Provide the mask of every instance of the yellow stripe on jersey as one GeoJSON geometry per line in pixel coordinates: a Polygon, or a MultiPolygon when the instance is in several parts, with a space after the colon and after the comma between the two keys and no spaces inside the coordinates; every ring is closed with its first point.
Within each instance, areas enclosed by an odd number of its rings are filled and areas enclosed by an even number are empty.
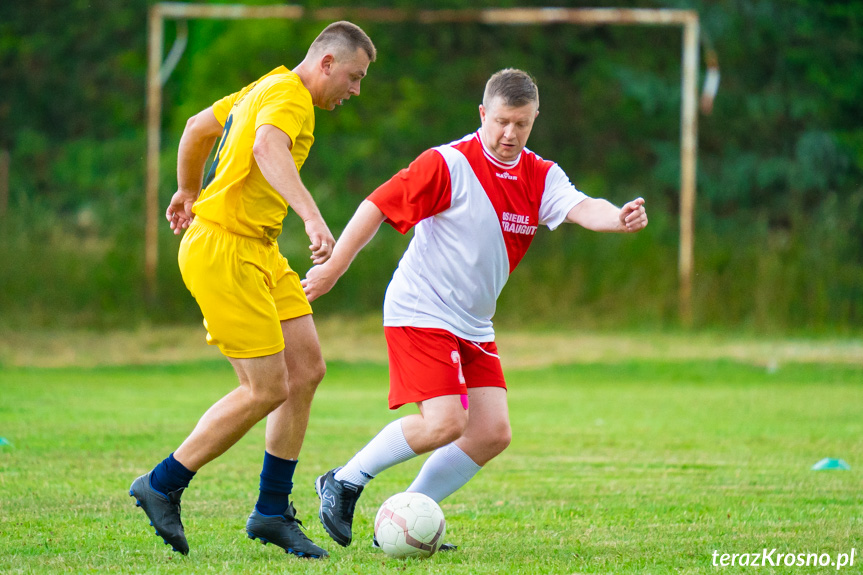
{"type": "Polygon", "coordinates": [[[193,208],[193,212],[232,233],[275,241],[282,231],[282,222],[287,213],[288,204],[266,180],[254,160],[253,147],[257,128],[266,124],[272,125],[287,133],[293,144],[291,151],[296,166],[299,171],[307,157],[314,139],[315,116],[311,95],[296,74],[282,65],[250,85],[214,103],[212,108],[217,120],[225,127],[216,156],[204,184],[204,189],[193,208]]]}

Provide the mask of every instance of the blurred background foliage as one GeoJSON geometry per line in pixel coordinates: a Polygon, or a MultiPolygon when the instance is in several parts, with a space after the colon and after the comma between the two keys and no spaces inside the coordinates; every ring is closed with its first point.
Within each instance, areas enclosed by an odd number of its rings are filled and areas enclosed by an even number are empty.
{"type": "MultiPolygon", "coordinates": [[[[619,204],[640,195],[646,199],[651,223],[639,236],[605,236],[575,228],[539,233],[532,249],[504,291],[497,316],[498,325],[551,324],[597,328],[676,326],[677,288],[681,34],[677,28],[386,24],[358,21],[374,40],[380,53],[362,87],[362,95],[332,113],[317,110],[316,142],[301,174],[337,236],[362,198],[426,148],[456,139],[479,127],[478,104],[488,75],[510,65],[528,70],[538,79],[542,109],[529,148],[561,165],[579,189],[619,204]]],[[[694,297],[695,326],[792,333],[858,334],[863,315],[863,65],[863,2],[800,0],[557,2],[553,5],[698,9],[703,33],[718,55],[723,78],[712,115],[700,115],[694,297]]],[[[159,291],[154,301],[145,301],[143,276],[146,31],[147,0],[11,0],[0,3],[0,149],[11,154],[8,208],[0,226],[0,324],[7,327],[61,325],[104,327],[150,322],[192,321],[201,315],[181,281],[176,264],[177,239],[162,225],[160,240],[159,291]]],[[[325,23],[313,21],[192,21],[187,49],[164,89],[161,203],[164,207],[175,189],[176,146],[187,117],[281,64],[293,67],[325,23]]],[[[319,313],[375,313],[407,240],[386,226],[332,293],[315,305],[319,313]]],[[[307,242],[298,219],[290,213],[279,245],[301,275],[308,269],[307,242]]],[[[456,0],[400,1],[364,0],[362,6],[436,9],[464,7],[456,0]]],[[[473,7],[545,6],[543,1],[478,0],[473,7]]],[[[166,23],[166,52],[175,33],[175,23],[166,23]]],[[[343,6],[349,3],[313,1],[306,7],[343,6]]]]}

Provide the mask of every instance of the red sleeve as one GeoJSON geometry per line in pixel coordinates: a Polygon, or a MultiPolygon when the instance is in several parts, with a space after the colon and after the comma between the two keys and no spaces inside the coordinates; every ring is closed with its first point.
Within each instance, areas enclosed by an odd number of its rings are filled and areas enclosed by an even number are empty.
{"type": "Polygon", "coordinates": [[[450,207],[451,199],[451,186],[449,169],[441,154],[433,150],[426,150],[406,168],[401,170],[388,181],[375,190],[367,199],[376,205],[387,217],[386,221],[403,235],[420,221],[439,213],[450,207]]]}

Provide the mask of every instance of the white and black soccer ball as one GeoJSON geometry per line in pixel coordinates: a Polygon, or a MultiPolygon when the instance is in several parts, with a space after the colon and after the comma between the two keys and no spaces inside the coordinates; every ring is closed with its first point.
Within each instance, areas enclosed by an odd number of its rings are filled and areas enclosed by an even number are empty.
{"type": "Polygon", "coordinates": [[[387,555],[396,558],[405,558],[409,557],[426,558],[434,554],[442,544],[446,529],[444,514],[438,504],[432,499],[424,494],[413,492],[403,492],[392,496],[383,503],[376,516],[374,527],[376,542],[387,555]]]}

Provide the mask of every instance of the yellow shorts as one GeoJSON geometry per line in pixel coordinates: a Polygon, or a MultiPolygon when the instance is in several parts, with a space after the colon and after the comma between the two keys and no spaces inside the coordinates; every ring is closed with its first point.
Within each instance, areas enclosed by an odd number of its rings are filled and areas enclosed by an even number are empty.
{"type": "Polygon", "coordinates": [[[299,277],[290,267],[287,260],[279,251],[277,244],[228,232],[219,225],[197,217],[186,231],[181,243],[178,256],[181,273],[185,284],[197,301],[203,314],[208,344],[218,346],[225,356],[237,358],[249,358],[266,356],[282,351],[285,345],[280,322],[313,313],[311,307],[303,291],[299,277]]]}

